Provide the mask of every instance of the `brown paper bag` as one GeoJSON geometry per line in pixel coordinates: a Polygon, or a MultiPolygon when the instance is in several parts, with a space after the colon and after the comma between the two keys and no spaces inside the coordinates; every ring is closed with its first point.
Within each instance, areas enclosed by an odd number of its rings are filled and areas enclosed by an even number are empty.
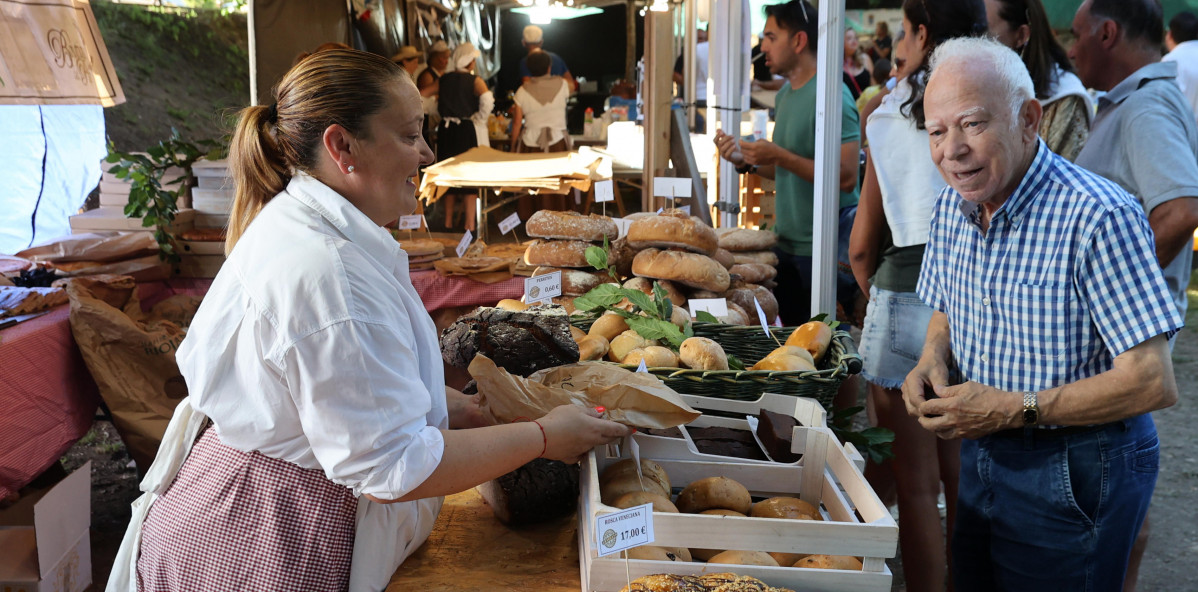
{"type": "Polygon", "coordinates": [[[156,254],[159,248],[151,232],[120,233],[116,232],[96,232],[63,237],[46,244],[33,247],[20,252],[15,256],[39,262],[62,262],[83,261],[110,262],[156,254]]]}
{"type": "Polygon", "coordinates": [[[175,362],[175,351],[185,335],[186,329],[199,305],[200,297],[180,294],[164,300],[147,313],[142,311],[136,293],[136,284],[130,276],[100,276],[72,278],[66,285],[71,307],[70,316],[72,332],[84,359],[113,417],[114,424],[142,474],[152,462],[175,407],[187,394],[187,388],[175,362]]]}
{"type": "Polygon", "coordinates": [[[689,423],[702,414],[685,403],[680,395],[650,374],[633,372],[617,366],[600,362],[581,362],[541,370],[525,378],[508,373],[484,355],[477,355],[469,366],[469,372],[477,382],[481,408],[484,415],[496,423],[505,423],[540,418],[558,405],[572,404],[589,407],[604,406],[607,419],[635,427],[663,429],[689,423]]]}

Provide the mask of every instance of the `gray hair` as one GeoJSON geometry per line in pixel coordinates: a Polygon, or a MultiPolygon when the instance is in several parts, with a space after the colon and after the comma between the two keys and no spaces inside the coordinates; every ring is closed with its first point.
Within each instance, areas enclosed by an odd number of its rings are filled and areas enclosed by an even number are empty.
{"type": "Polygon", "coordinates": [[[930,58],[930,71],[934,74],[939,67],[951,63],[961,62],[975,69],[989,63],[997,75],[1001,86],[1010,105],[1013,126],[1017,125],[1019,113],[1024,104],[1035,97],[1034,85],[1027,68],[1017,53],[996,40],[988,37],[959,37],[942,42],[933,52],[930,58]]]}

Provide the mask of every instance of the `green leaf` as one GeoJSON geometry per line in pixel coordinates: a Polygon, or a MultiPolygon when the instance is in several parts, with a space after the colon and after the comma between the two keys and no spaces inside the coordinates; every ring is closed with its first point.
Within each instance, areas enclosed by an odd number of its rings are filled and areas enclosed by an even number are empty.
{"type": "Polygon", "coordinates": [[[669,321],[672,317],[672,303],[666,290],[661,286],[659,282],[653,281],[653,297],[657,304],[657,311],[660,319],[669,321]]]}
{"type": "Polygon", "coordinates": [[[585,251],[585,256],[588,263],[597,270],[606,271],[608,267],[608,260],[607,253],[603,248],[595,246],[588,246],[585,251]]]}
{"type": "Polygon", "coordinates": [[[746,368],[743,362],[737,357],[733,355],[729,354],[727,358],[730,370],[745,370],[746,368]]]}
{"type": "Polygon", "coordinates": [[[665,340],[672,344],[675,351],[685,339],[678,327],[669,322],[636,315],[627,317],[626,321],[630,328],[646,339],[651,340],[665,340]]]}
{"type": "Polygon", "coordinates": [[[694,336],[694,332],[692,324],[688,321],[682,329],[682,333],[683,333],[685,337],[689,338],[694,336]]]}
{"type": "Polygon", "coordinates": [[[821,313],[814,316],[809,319],[809,322],[814,321],[818,321],[823,322],[828,317],[827,313],[821,313]]]}
{"type": "Polygon", "coordinates": [[[696,315],[696,321],[703,322],[716,323],[720,323],[719,319],[706,310],[700,310],[696,315]]]}
{"type": "Polygon", "coordinates": [[[657,310],[651,298],[646,294],[638,290],[630,289],[623,289],[624,295],[635,305],[643,311],[655,317],[657,316],[657,310]]]}
{"type": "MultiPolygon", "coordinates": [[[[106,156],[105,161],[109,163],[116,163],[121,161],[122,155],[119,153],[111,152],[106,156]]],[[[111,168],[109,172],[112,172],[111,168]]]]}
{"type": "Polygon", "coordinates": [[[620,302],[625,296],[621,288],[613,284],[601,284],[584,295],[575,299],[574,303],[575,309],[586,311],[593,311],[608,308],[620,302]]]}

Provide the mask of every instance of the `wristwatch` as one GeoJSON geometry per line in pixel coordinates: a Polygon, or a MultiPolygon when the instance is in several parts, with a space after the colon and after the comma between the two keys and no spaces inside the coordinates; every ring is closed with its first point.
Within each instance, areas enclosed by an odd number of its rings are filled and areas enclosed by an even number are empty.
{"type": "Polygon", "coordinates": [[[1025,392],[1023,398],[1023,419],[1025,426],[1032,426],[1037,424],[1039,420],[1038,392],[1025,392]]]}
{"type": "Polygon", "coordinates": [[[755,165],[747,164],[742,166],[738,166],[734,169],[740,174],[750,174],[755,173],[759,168],[755,165]]]}

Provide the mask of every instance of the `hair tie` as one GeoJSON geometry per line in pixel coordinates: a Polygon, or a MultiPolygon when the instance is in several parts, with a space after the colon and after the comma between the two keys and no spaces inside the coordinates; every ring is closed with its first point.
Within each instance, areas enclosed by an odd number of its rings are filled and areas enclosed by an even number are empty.
{"type": "Polygon", "coordinates": [[[278,118],[277,103],[272,103],[268,108],[267,114],[266,116],[268,121],[272,123],[276,123],[278,118]]]}

